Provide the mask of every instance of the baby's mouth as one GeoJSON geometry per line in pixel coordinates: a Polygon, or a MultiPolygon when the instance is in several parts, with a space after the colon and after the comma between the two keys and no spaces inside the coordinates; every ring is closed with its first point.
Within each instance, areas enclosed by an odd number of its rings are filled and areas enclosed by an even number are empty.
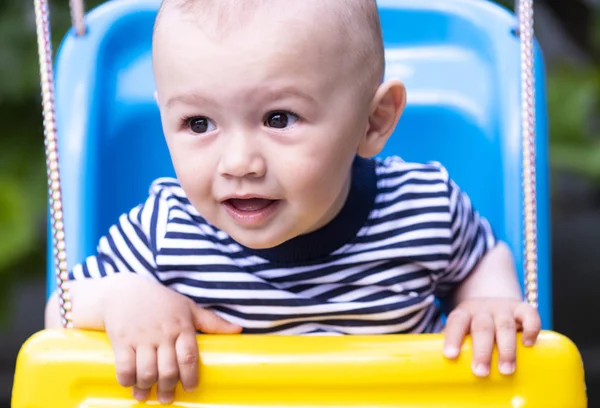
{"type": "Polygon", "coordinates": [[[239,199],[229,199],[225,201],[225,204],[241,212],[255,212],[260,211],[265,209],[276,202],[278,200],[274,200],[262,198],[257,198],[239,199]]]}
{"type": "Polygon", "coordinates": [[[255,228],[261,226],[275,215],[279,206],[280,200],[276,200],[256,197],[249,197],[247,198],[231,198],[223,201],[222,203],[226,211],[235,222],[241,226],[249,228],[255,228]]]}

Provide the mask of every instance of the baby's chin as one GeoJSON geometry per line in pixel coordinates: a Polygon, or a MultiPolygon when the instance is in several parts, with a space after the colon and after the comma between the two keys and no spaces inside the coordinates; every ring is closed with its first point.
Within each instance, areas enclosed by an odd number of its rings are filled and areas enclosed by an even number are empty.
{"type": "Polygon", "coordinates": [[[243,247],[255,250],[264,250],[274,248],[298,236],[291,231],[284,229],[280,222],[273,222],[258,228],[244,228],[238,225],[233,224],[229,222],[224,223],[216,226],[228,235],[232,239],[243,247]]]}
{"type": "Polygon", "coordinates": [[[276,234],[272,232],[266,231],[249,230],[245,231],[233,231],[229,232],[224,230],[236,242],[244,247],[256,250],[262,250],[274,248],[295,237],[292,236],[281,236],[281,234],[276,234]]]}

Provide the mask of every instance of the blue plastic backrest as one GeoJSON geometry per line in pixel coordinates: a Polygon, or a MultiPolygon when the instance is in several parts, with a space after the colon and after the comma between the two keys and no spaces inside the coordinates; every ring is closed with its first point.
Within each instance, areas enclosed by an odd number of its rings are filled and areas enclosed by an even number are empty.
{"type": "MultiPolygon", "coordinates": [[[[514,252],[519,273],[523,277],[523,222],[521,176],[522,148],[520,138],[520,49],[518,37],[513,33],[516,22],[514,14],[490,2],[481,0],[379,0],[386,50],[387,76],[404,80],[408,93],[408,105],[397,129],[381,156],[400,155],[406,160],[442,162],[462,188],[468,192],[476,208],[491,221],[500,239],[506,241],[514,252]]],[[[94,253],[98,240],[121,215],[146,198],[151,181],[160,176],[173,176],[174,172],[163,137],[158,110],[153,97],[154,85],[151,63],[151,32],[160,0],[119,0],[105,3],[87,16],[88,34],[78,39],[71,31],[64,40],[57,58],[56,75],[57,124],[59,132],[68,262],[70,267],[94,253]]],[[[545,83],[542,55],[536,44],[537,139],[537,177],[539,280],[539,303],[544,329],[551,329],[551,294],[547,131],[545,83]]],[[[55,289],[52,249],[48,246],[48,294],[55,289]]]]}

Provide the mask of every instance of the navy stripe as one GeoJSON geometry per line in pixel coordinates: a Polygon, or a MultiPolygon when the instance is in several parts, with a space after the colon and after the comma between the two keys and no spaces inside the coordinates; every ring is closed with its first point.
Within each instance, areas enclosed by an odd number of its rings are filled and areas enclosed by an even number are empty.
{"type": "MultiPolygon", "coordinates": [[[[346,327],[371,327],[376,328],[376,327],[396,325],[405,323],[413,318],[419,312],[413,312],[406,316],[399,317],[394,319],[372,321],[372,320],[335,319],[320,320],[314,322],[322,325],[326,325],[346,327]]],[[[245,328],[243,333],[248,334],[265,334],[277,331],[287,330],[299,325],[298,323],[293,322],[266,328],[245,328]]],[[[414,324],[412,328],[418,324],[414,324]]]]}
{"type": "MultiPolygon", "coordinates": [[[[225,281],[221,282],[217,281],[211,281],[195,280],[187,278],[178,277],[176,278],[168,278],[161,281],[164,285],[171,286],[177,284],[182,284],[190,287],[207,289],[228,290],[257,290],[261,291],[270,290],[272,291],[277,290],[271,284],[253,281],[253,282],[244,281],[236,282],[225,281]]],[[[261,296],[258,293],[257,296],[261,296]]]]}
{"type": "MultiPolygon", "coordinates": [[[[418,298],[410,298],[405,301],[392,303],[383,305],[369,306],[341,311],[312,313],[300,313],[298,312],[293,314],[294,318],[308,319],[318,317],[336,317],[352,315],[363,315],[368,316],[400,310],[422,303],[424,299],[418,298]]],[[[263,321],[273,321],[285,319],[290,317],[289,315],[276,313],[267,314],[245,313],[223,306],[210,306],[213,310],[226,313],[236,317],[248,320],[263,321]]],[[[289,300],[283,298],[278,306],[296,306],[300,307],[309,306],[315,304],[315,300],[305,300],[308,305],[300,304],[294,305],[288,304],[289,300]]],[[[223,299],[212,299],[204,298],[207,304],[222,303],[223,299]]],[[[377,325],[381,325],[382,320],[369,320],[367,321],[372,321],[377,323],[377,325]]],[[[276,307],[272,311],[277,312],[276,307]]]]}
{"type": "Polygon", "coordinates": [[[125,242],[130,252],[138,261],[145,269],[147,271],[154,273],[155,268],[150,264],[146,260],[139,252],[137,248],[133,244],[125,232],[120,224],[117,224],[117,227],[122,238],[125,242]]]}
{"type": "Polygon", "coordinates": [[[87,262],[82,265],[82,271],[84,278],[91,278],[91,276],[87,262]]]}
{"type": "Polygon", "coordinates": [[[442,186],[446,189],[445,184],[442,179],[424,179],[412,178],[408,178],[401,182],[396,185],[389,186],[385,185],[378,188],[378,194],[382,196],[390,194],[395,192],[401,188],[405,186],[442,186]]]}
{"type": "MultiPolygon", "coordinates": [[[[150,219],[150,239],[152,251],[154,254],[158,250],[156,245],[157,241],[156,232],[157,234],[157,227],[159,212],[160,203],[161,197],[161,192],[154,198],[153,208],[150,219]]],[[[141,215],[141,210],[140,213],[141,215]]]]}
{"type": "Polygon", "coordinates": [[[436,213],[443,214],[448,214],[448,206],[434,206],[436,207],[418,208],[411,208],[386,215],[387,216],[367,221],[370,226],[382,224],[402,218],[406,218],[423,214],[425,209],[428,214],[436,213]]]}
{"type": "Polygon", "coordinates": [[[171,265],[158,265],[157,269],[157,273],[180,272],[196,272],[217,273],[224,272],[228,273],[235,272],[242,274],[248,273],[238,266],[234,265],[224,264],[208,264],[204,265],[190,264],[181,264],[171,265]]]}
{"type": "MultiPolygon", "coordinates": [[[[215,236],[205,234],[199,228],[198,231],[194,233],[188,232],[184,232],[168,231],[165,235],[165,239],[176,240],[180,239],[187,240],[198,240],[207,241],[211,243],[225,245],[229,245],[234,244],[237,246],[236,242],[229,238],[224,239],[220,239],[215,236]]],[[[173,224],[176,224],[180,222],[174,221],[173,224]]],[[[196,227],[199,225],[195,223],[196,227]]]]}
{"type": "Polygon", "coordinates": [[[436,167],[432,166],[409,166],[409,168],[404,170],[394,170],[382,172],[378,174],[380,182],[391,179],[395,179],[405,177],[410,174],[416,175],[410,179],[419,180],[418,175],[420,173],[440,173],[440,169],[436,167]]]}
{"type": "Polygon", "coordinates": [[[357,244],[371,243],[375,241],[383,241],[405,233],[427,229],[433,229],[448,230],[450,226],[449,222],[437,221],[430,221],[428,222],[421,222],[401,227],[380,232],[380,233],[371,234],[357,237],[354,242],[357,244]]]}
{"type": "Polygon", "coordinates": [[[105,253],[101,253],[97,256],[98,260],[98,263],[104,265],[105,263],[109,265],[114,271],[119,272],[119,271],[113,259],[106,254],[105,253]]]}
{"type": "MultiPolygon", "coordinates": [[[[139,225],[141,225],[141,222],[140,224],[136,224],[135,220],[131,218],[131,212],[127,215],[127,219],[129,222],[129,224],[132,228],[138,237],[145,246],[151,248],[149,241],[147,237],[144,232],[140,229],[139,225]]],[[[135,218],[139,218],[141,214],[141,211],[138,212],[138,217],[135,218]]],[[[155,229],[156,225],[154,225],[155,229]]]]}
{"type": "Polygon", "coordinates": [[[125,259],[119,250],[116,244],[112,235],[110,234],[106,235],[107,242],[113,254],[117,257],[120,262],[124,264],[127,269],[127,271],[120,271],[123,272],[135,272],[135,270],[125,259]]]}

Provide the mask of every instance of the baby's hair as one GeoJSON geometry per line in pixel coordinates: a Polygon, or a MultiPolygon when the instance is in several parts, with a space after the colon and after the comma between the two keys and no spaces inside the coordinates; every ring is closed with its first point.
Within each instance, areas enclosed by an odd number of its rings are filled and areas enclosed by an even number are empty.
{"type": "MultiPolygon", "coordinates": [[[[353,63],[359,77],[358,81],[362,84],[368,84],[369,91],[374,91],[383,78],[385,65],[383,41],[379,14],[376,0],[313,0],[315,7],[319,7],[319,12],[332,17],[332,28],[343,31],[341,33],[351,44],[353,63]]],[[[171,7],[185,14],[193,14],[194,19],[205,26],[210,26],[213,34],[217,36],[223,35],[239,26],[243,20],[251,18],[253,14],[265,7],[285,7],[285,0],[163,0],[156,21],[158,27],[161,14],[164,10],[171,7]],[[209,24],[204,24],[207,18],[211,19],[209,24]]],[[[286,0],[304,2],[305,0],[286,0]]]]}

